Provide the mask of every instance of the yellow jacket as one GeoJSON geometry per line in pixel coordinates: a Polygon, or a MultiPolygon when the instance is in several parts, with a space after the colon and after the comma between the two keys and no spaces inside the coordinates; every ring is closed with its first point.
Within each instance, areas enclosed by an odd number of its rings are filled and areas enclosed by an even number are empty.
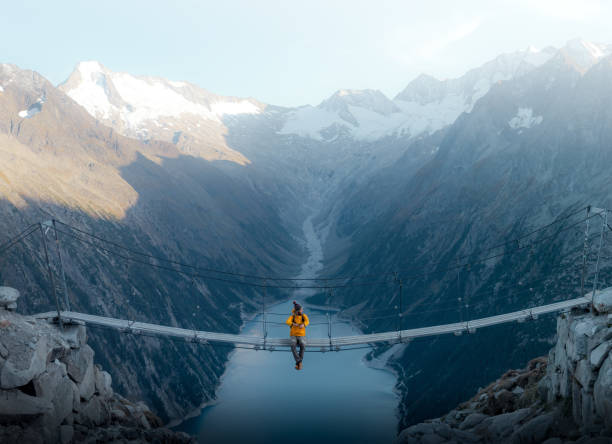
{"type": "Polygon", "coordinates": [[[290,330],[290,336],[305,336],[305,326],[309,326],[309,321],[308,316],[304,314],[300,315],[302,316],[293,314],[287,319],[286,324],[292,327],[290,330]],[[304,324],[304,327],[291,326],[293,322],[299,325],[300,324],[304,324]]]}

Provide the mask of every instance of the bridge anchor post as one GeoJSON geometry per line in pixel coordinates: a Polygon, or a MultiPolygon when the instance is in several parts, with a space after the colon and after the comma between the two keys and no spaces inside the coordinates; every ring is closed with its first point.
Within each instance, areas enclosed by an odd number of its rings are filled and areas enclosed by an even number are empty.
{"type": "Polygon", "coordinates": [[[603,212],[602,223],[600,235],[600,240],[598,248],[595,271],[591,301],[591,312],[595,311],[594,310],[593,305],[593,300],[595,297],[598,285],[599,266],[600,262],[601,250],[603,249],[605,229],[607,226],[608,211],[604,209],[600,211],[600,217],[603,212]]]}
{"type": "Polygon", "coordinates": [[[52,293],[55,300],[56,307],[60,329],[63,330],[63,322],[60,307],[59,301],[55,284],[55,281],[49,258],[47,245],[46,238],[46,234],[43,228],[43,223],[38,223],[41,234],[48,271],[51,287],[52,285],[52,293]]]}
{"type": "Polygon", "coordinates": [[[67,311],[71,311],[70,303],[68,295],[64,266],[62,257],[61,248],[56,225],[56,221],[54,218],[51,222],[54,230],[54,234],[56,242],[56,246],[57,250],[60,267],[63,286],[64,296],[64,300],[65,306],[67,311]]]}

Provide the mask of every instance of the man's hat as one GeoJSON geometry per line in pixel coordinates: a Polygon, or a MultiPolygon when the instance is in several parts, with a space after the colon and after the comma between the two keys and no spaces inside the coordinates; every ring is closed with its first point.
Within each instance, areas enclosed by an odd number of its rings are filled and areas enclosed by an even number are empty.
{"type": "Polygon", "coordinates": [[[297,311],[301,310],[302,308],[302,306],[298,303],[295,301],[293,301],[294,306],[294,310],[297,311]]]}

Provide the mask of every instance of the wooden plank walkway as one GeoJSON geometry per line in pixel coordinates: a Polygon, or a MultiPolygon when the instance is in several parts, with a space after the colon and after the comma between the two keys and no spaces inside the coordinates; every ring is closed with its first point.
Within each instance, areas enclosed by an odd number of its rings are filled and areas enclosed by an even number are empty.
{"type": "MultiPolygon", "coordinates": [[[[447,334],[459,335],[465,332],[474,333],[477,329],[515,321],[521,322],[531,319],[536,319],[541,315],[569,310],[574,307],[587,306],[591,303],[591,294],[582,297],[484,318],[476,319],[465,322],[447,324],[399,331],[328,338],[307,338],[307,346],[322,351],[338,351],[344,348],[368,344],[408,342],[412,339],[416,338],[447,334]]],[[[109,328],[136,335],[141,335],[176,338],[191,342],[204,344],[209,343],[231,344],[248,348],[273,350],[290,346],[290,338],[265,338],[257,336],[200,331],[93,315],[69,311],[62,311],[61,315],[64,322],[73,322],[94,326],[109,328]]],[[[34,315],[35,318],[57,321],[57,312],[49,312],[34,315]]]]}

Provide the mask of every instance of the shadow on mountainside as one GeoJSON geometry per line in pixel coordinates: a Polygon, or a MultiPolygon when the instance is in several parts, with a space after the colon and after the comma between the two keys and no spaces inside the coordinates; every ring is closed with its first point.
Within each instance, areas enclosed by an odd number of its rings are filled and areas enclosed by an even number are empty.
{"type": "MultiPolygon", "coordinates": [[[[0,201],[0,211],[4,233],[16,233],[31,223],[53,218],[121,245],[159,257],[202,267],[260,275],[291,275],[301,266],[302,250],[280,217],[272,196],[265,192],[266,183],[255,175],[231,176],[232,166],[225,166],[225,172],[208,161],[186,156],[165,159],[158,164],[139,154],[135,161],[120,169],[121,175],[138,193],[138,199],[122,219],[95,217],[83,211],[50,202],[28,200],[26,206],[18,208],[6,200],[0,201]]],[[[233,277],[237,282],[222,282],[229,277],[218,273],[198,272],[206,277],[192,277],[160,268],[169,267],[188,273],[195,270],[136,255],[113,245],[105,244],[60,224],[58,226],[71,308],[82,312],[184,327],[237,333],[242,323],[241,312],[258,311],[262,291],[240,284],[245,280],[233,277]],[[145,266],[144,261],[159,267],[145,266]]],[[[90,342],[96,353],[96,360],[111,373],[118,392],[134,400],[144,400],[165,419],[180,418],[212,398],[230,348],[207,346],[125,335],[116,332],[89,328],[90,342]]],[[[40,233],[36,232],[1,257],[0,276],[2,284],[17,288],[23,293],[18,311],[29,313],[55,310],[40,233]]],[[[59,265],[53,235],[50,231],[46,237],[60,302],[63,298],[59,265]]],[[[278,291],[268,290],[270,300],[284,295],[278,291]]]]}

